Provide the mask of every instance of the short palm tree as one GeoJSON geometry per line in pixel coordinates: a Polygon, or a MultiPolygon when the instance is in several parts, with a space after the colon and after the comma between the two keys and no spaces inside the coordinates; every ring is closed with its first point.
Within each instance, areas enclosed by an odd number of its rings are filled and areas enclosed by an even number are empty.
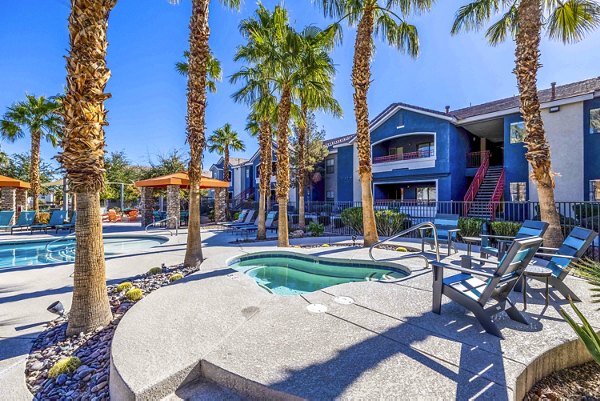
{"type": "Polygon", "coordinates": [[[31,182],[31,195],[33,199],[33,209],[39,213],[38,196],[40,192],[40,176],[39,172],[41,139],[46,139],[53,147],[57,146],[62,134],[62,119],[60,115],[61,103],[60,98],[46,98],[42,96],[26,95],[26,99],[10,106],[0,121],[0,135],[9,141],[24,138],[27,130],[31,138],[31,160],[29,177],[31,182]]]}
{"type": "Polygon", "coordinates": [[[306,174],[305,148],[307,140],[306,135],[308,116],[309,112],[320,110],[330,113],[337,117],[342,115],[341,107],[333,95],[333,81],[335,73],[335,68],[333,62],[328,53],[333,48],[336,38],[336,30],[323,31],[313,26],[308,26],[301,33],[302,42],[301,65],[303,72],[299,87],[299,96],[300,110],[297,127],[297,156],[298,193],[299,201],[298,207],[299,219],[299,229],[305,230],[305,202],[304,198],[305,188],[304,178],[306,174]]]}
{"type": "MultiPolygon", "coordinates": [[[[211,52],[209,55],[207,70],[207,78],[206,87],[209,93],[216,93],[217,91],[216,83],[222,80],[222,71],[220,62],[211,52]]],[[[184,61],[176,62],[175,67],[176,71],[180,74],[187,77],[189,68],[189,51],[184,51],[183,58],[184,56],[184,61]]]]}
{"type": "Polygon", "coordinates": [[[485,0],[477,0],[458,9],[451,33],[455,34],[463,30],[478,30],[495,14],[504,11],[500,19],[489,27],[485,34],[492,46],[504,41],[508,34],[512,35],[516,44],[515,55],[515,71],[520,95],[521,111],[526,130],[524,141],[527,149],[526,158],[532,167],[532,177],[537,186],[541,217],[549,226],[544,238],[545,246],[556,247],[562,242],[563,237],[560,224],[560,216],[555,205],[554,188],[555,184],[552,171],[550,150],[545,134],[541,114],[537,88],[537,74],[539,67],[541,33],[544,27],[550,39],[557,39],[567,43],[581,40],[587,32],[597,27],[600,23],[600,6],[596,1],[586,0],[510,0],[493,1],[485,0]]]}
{"type": "Polygon", "coordinates": [[[381,37],[384,41],[415,58],[419,52],[419,41],[416,27],[405,21],[404,17],[414,11],[418,12],[428,10],[431,6],[432,0],[389,0],[384,2],[379,0],[321,0],[317,2],[324,12],[325,16],[339,19],[336,23],[332,25],[330,29],[340,30],[340,22],[345,20],[352,26],[357,25],[352,74],[352,83],[354,90],[354,107],[356,123],[356,139],[359,162],[359,173],[361,186],[363,218],[364,246],[370,246],[378,241],[378,237],[373,206],[371,148],[367,95],[371,80],[370,64],[372,59],[374,46],[373,39],[374,35],[381,37]]]}
{"type": "MultiPolygon", "coordinates": [[[[211,152],[223,155],[223,170],[224,174],[223,177],[224,181],[230,181],[230,173],[229,169],[230,161],[230,151],[244,151],[245,147],[237,132],[233,130],[231,124],[227,123],[222,127],[217,129],[208,137],[208,150],[211,152]]],[[[229,215],[228,206],[228,201],[225,202],[225,215],[229,215]]],[[[219,215],[217,212],[217,202],[215,202],[215,216],[219,215]]]]}
{"type": "Polygon", "coordinates": [[[73,299],[68,322],[67,334],[71,335],[90,330],[108,324],[112,318],[106,285],[104,252],[100,211],[100,193],[104,184],[104,131],[106,111],[103,104],[110,95],[103,91],[111,74],[106,64],[107,32],[108,17],[117,0],[73,0],[69,19],[70,51],[67,60],[67,87],[63,102],[64,134],[62,144],[63,150],[57,158],[67,172],[70,185],[77,198],[76,249],[74,272],[73,299]]]}
{"type": "MultiPolygon", "coordinates": [[[[183,265],[190,266],[199,266],[203,260],[201,243],[200,226],[200,188],[202,155],[205,145],[205,122],[207,81],[209,62],[211,55],[208,42],[210,31],[208,17],[210,0],[191,0],[192,6],[192,12],[189,25],[190,30],[189,43],[187,101],[187,139],[190,149],[190,159],[188,173],[190,182],[189,197],[189,207],[188,234],[186,252],[183,265]]],[[[231,8],[239,9],[240,0],[221,0],[221,3],[231,8]]],[[[179,0],[172,0],[173,3],[179,0]]]]}

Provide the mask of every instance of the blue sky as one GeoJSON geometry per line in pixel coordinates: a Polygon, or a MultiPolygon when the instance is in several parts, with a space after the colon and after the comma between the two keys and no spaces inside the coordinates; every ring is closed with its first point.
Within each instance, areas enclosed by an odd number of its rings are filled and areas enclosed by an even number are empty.
{"type": "MultiPolygon", "coordinates": [[[[113,73],[106,89],[114,96],[107,102],[109,125],[106,129],[107,151],[124,150],[132,162],[145,164],[157,154],[176,149],[185,150],[186,80],[175,72],[174,65],[187,47],[190,0],[184,0],[178,5],[170,5],[167,0],[120,0],[112,13],[109,24],[108,64],[113,73]]],[[[392,102],[400,101],[440,110],[449,105],[454,109],[516,94],[516,82],[512,73],[514,45],[510,42],[497,47],[490,47],[479,32],[452,37],[449,33],[455,10],[467,1],[439,1],[430,13],[409,19],[418,26],[421,42],[421,55],[415,61],[378,41],[372,69],[373,81],[369,94],[370,116],[374,116],[392,102]]],[[[69,0],[0,1],[0,113],[26,93],[49,96],[61,92],[65,82],[65,57],[68,45],[67,19],[69,11],[69,0]]],[[[257,147],[257,142],[243,131],[248,108],[232,101],[230,96],[235,89],[226,78],[240,68],[231,60],[236,47],[242,42],[237,28],[241,19],[252,15],[256,2],[245,2],[239,12],[226,9],[217,1],[212,1],[210,10],[211,48],[222,63],[225,78],[218,86],[218,94],[209,95],[207,114],[207,133],[230,121],[246,144],[247,152],[235,156],[251,156],[257,147]]],[[[538,79],[540,88],[548,87],[553,80],[562,84],[600,75],[600,56],[597,50],[600,32],[593,32],[581,43],[567,46],[544,39],[542,50],[542,67],[538,79]]],[[[327,130],[327,138],[353,133],[355,128],[350,77],[354,31],[348,27],[344,32],[344,43],[332,53],[336,66],[335,93],[345,112],[342,120],[319,114],[316,121],[327,130]]],[[[308,0],[289,0],[285,5],[295,26],[300,29],[309,23],[324,27],[329,21],[323,18],[320,11],[308,0]]],[[[1,142],[2,150],[11,153],[28,151],[29,140],[13,143],[1,142]]],[[[41,156],[49,158],[56,154],[56,150],[44,143],[41,156]]],[[[204,166],[208,167],[219,157],[206,152],[204,166]]],[[[273,7],[277,1],[263,1],[266,6],[273,7]]]]}

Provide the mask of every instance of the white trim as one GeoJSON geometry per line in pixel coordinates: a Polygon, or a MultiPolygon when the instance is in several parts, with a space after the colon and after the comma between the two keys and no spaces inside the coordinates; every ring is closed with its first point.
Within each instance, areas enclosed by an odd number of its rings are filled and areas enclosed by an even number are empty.
{"type": "Polygon", "coordinates": [[[436,136],[436,132],[428,132],[422,131],[420,132],[415,132],[398,134],[390,136],[375,142],[371,143],[371,148],[373,148],[373,146],[386,141],[400,137],[406,136],[421,135],[433,135],[434,137],[434,145],[438,146],[437,145],[436,136]]]}
{"type": "Polygon", "coordinates": [[[372,132],[391,117],[394,114],[399,110],[405,110],[432,117],[455,123],[457,122],[456,118],[449,116],[442,115],[421,110],[402,105],[398,105],[392,109],[382,116],[379,119],[374,125],[369,125],[369,131],[372,132]]]}

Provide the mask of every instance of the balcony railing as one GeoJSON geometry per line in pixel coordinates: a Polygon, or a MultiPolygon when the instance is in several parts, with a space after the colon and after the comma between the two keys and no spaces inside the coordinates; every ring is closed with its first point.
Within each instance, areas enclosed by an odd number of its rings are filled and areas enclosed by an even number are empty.
{"type": "Polygon", "coordinates": [[[435,153],[434,149],[429,149],[427,150],[421,150],[413,152],[409,152],[405,153],[374,157],[373,162],[374,164],[379,163],[392,162],[397,161],[412,160],[433,157],[435,153]]]}

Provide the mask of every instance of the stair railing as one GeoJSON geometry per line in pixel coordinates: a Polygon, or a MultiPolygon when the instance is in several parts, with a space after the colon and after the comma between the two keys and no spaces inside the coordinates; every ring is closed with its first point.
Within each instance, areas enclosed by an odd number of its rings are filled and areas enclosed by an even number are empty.
{"type": "Polygon", "coordinates": [[[472,203],[475,198],[484,179],[486,174],[489,167],[490,155],[490,151],[481,152],[481,163],[465,195],[464,200],[463,213],[465,216],[467,215],[472,203]]]}
{"type": "Polygon", "coordinates": [[[494,221],[495,214],[499,204],[501,198],[504,191],[504,186],[505,172],[503,167],[502,169],[488,207],[488,210],[490,214],[490,220],[494,221]]]}

